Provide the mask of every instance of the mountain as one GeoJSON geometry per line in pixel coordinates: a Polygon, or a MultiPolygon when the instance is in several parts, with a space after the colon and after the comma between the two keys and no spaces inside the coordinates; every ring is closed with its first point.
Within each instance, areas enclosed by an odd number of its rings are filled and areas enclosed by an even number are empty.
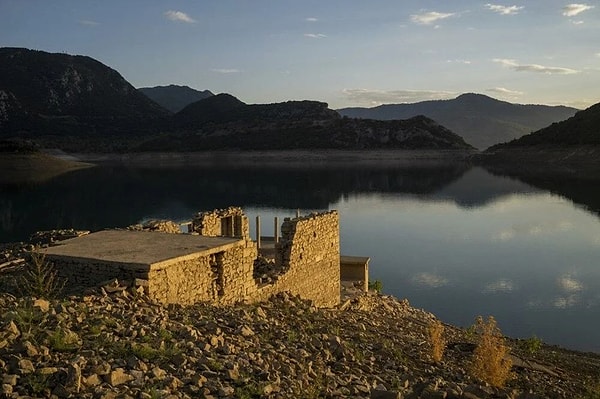
{"type": "MultiPolygon", "coordinates": [[[[171,113],[131,85],[116,71],[90,57],[51,53],[20,48],[0,48],[0,139],[15,138],[34,141],[36,145],[71,152],[187,151],[223,149],[391,149],[448,149],[473,150],[461,138],[429,118],[419,116],[404,120],[385,121],[343,118],[325,103],[314,101],[290,101],[279,103],[249,105],[228,94],[212,95],[189,104],[176,113],[171,113]]],[[[181,93],[194,94],[202,93],[189,88],[170,86],[165,88],[149,88],[150,95],[181,93]]]]}
{"type": "Polygon", "coordinates": [[[463,139],[427,117],[419,116],[405,120],[381,121],[364,119],[342,118],[336,111],[329,109],[326,103],[314,101],[290,101],[281,103],[248,105],[228,94],[219,94],[189,105],[172,117],[171,125],[176,133],[170,134],[146,141],[138,149],[144,151],[190,151],[224,149],[348,149],[356,150],[365,149],[444,149],[473,150],[471,146],[465,143],[463,139]]]}
{"type": "Polygon", "coordinates": [[[583,145],[596,146],[600,145],[600,102],[582,111],[577,112],[574,116],[564,121],[556,123],[525,136],[507,143],[494,146],[489,150],[497,150],[503,148],[523,147],[534,146],[578,146],[583,145]]]}
{"type": "Polygon", "coordinates": [[[168,116],[167,111],[138,91],[116,71],[98,61],[86,56],[77,56],[18,48],[0,48],[0,136],[22,136],[46,134],[59,135],[80,134],[96,134],[102,132],[137,131],[153,125],[159,120],[168,116]]]}
{"type": "Polygon", "coordinates": [[[368,118],[385,120],[396,119],[405,119],[421,114],[433,119],[445,126],[465,139],[465,141],[480,149],[486,148],[497,143],[509,141],[556,122],[569,118],[576,113],[578,109],[562,106],[528,105],[514,104],[494,99],[485,95],[469,93],[461,95],[454,99],[426,101],[409,104],[389,104],[371,108],[346,108],[338,110],[341,115],[358,118],[368,118]]]}
{"type": "Polygon", "coordinates": [[[562,167],[566,165],[578,165],[582,166],[600,168],[600,102],[582,111],[577,112],[574,116],[564,121],[556,123],[530,134],[506,143],[495,145],[486,150],[479,159],[485,163],[495,163],[500,162],[514,164],[521,164],[526,161],[530,163],[543,164],[544,168],[553,167],[562,167]]]}
{"type": "Polygon", "coordinates": [[[199,91],[186,86],[172,85],[167,86],[145,87],[137,89],[142,93],[164,108],[174,113],[178,112],[190,104],[203,99],[213,96],[214,95],[210,90],[199,91]]]}

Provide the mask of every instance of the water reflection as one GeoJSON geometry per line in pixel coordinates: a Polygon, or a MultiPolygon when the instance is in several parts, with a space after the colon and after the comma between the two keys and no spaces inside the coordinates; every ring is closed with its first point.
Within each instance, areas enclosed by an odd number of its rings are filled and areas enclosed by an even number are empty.
{"type": "MultiPolygon", "coordinates": [[[[371,279],[381,279],[386,293],[408,298],[413,305],[430,310],[447,322],[467,326],[479,315],[495,315],[504,333],[521,337],[536,335],[546,341],[580,349],[600,351],[597,333],[600,328],[600,222],[594,212],[600,211],[599,186],[583,179],[560,177],[556,183],[547,178],[493,175],[480,168],[470,168],[463,164],[438,165],[360,166],[330,164],[307,168],[230,166],[159,168],[133,168],[109,166],[73,172],[43,183],[0,186],[0,242],[24,239],[35,230],[66,227],[95,230],[132,224],[148,218],[188,219],[195,211],[237,205],[244,207],[253,222],[253,217],[292,216],[296,210],[338,209],[340,213],[341,246],[343,254],[371,256],[371,279]]],[[[265,221],[263,234],[272,234],[265,221]]]]}

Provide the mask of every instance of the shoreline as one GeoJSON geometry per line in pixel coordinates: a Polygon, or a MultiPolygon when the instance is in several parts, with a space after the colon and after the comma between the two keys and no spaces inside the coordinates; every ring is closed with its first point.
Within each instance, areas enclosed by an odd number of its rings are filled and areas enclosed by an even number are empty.
{"type": "Polygon", "coordinates": [[[267,150],[263,151],[231,150],[192,152],[155,152],[133,153],[74,153],[70,154],[53,152],[53,156],[63,159],[74,160],[99,164],[121,164],[145,166],[158,165],[162,166],[195,165],[211,165],[229,163],[239,165],[264,165],[300,166],[323,165],[331,163],[340,164],[364,165],[373,164],[408,164],[416,162],[432,163],[465,162],[473,155],[474,151],[456,150],[323,150],[267,150]]]}

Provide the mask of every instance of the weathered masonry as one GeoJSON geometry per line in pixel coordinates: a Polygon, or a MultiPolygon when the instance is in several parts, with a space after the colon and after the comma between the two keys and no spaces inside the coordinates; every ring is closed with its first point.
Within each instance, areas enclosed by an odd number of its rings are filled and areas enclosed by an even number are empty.
{"type": "Polygon", "coordinates": [[[318,306],[325,307],[337,305],[340,300],[340,261],[338,212],[332,211],[284,220],[281,229],[282,237],[276,245],[273,267],[277,272],[276,278],[266,284],[256,277],[254,271],[258,256],[257,244],[250,239],[248,220],[239,207],[198,214],[191,223],[192,234],[175,234],[160,232],[117,230],[107,230],[64,241],[60,245],[44,249],[47,259],[53,263],[60,275],[66,277],[70,288],[94,286],[111,279],[135,281],[143,280],[149,296],[163,303],[175,303],[188,304],[205,301],[221,304],[229,304],[241,301],[252,302],[266,299],[274,294],[286,291],[313,301],[318,306]]]}

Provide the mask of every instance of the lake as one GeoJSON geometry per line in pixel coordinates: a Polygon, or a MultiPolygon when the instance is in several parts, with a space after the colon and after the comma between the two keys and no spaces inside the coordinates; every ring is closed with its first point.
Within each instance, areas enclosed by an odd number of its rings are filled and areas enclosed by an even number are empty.
{"type": "Polygon", "coordinates": [[[432,312],[445,322],[467,327],[480,315],[494,315],[504,334],[525,339],[536,335],[545,342],[582,350],[600,352],[600,194],[598,180],[532,175],[521,178],[494,175],[481,168],[458,163],[448,164],[425,162],[412,165],[388,163],[383,164],[355,165],[351,163],[307,165],[242,166],[233,164],[214,166],[131,167],[110,165],[76,171],[45,181],[0,185],[0,242],[24,240],[36,230],[71,228],[92,230],[125,226],[149,219],[164,218],[180,221],[189,220],[194,212],[235,205],[243,207],[254,229],[254,216],[261,215],[264,235],[273,235],[272,218],[330,209],[339,209],[342,254],[370,257],[370,279],[382,281],[384,293],[408,299],[412,305],[432,312]]]}

